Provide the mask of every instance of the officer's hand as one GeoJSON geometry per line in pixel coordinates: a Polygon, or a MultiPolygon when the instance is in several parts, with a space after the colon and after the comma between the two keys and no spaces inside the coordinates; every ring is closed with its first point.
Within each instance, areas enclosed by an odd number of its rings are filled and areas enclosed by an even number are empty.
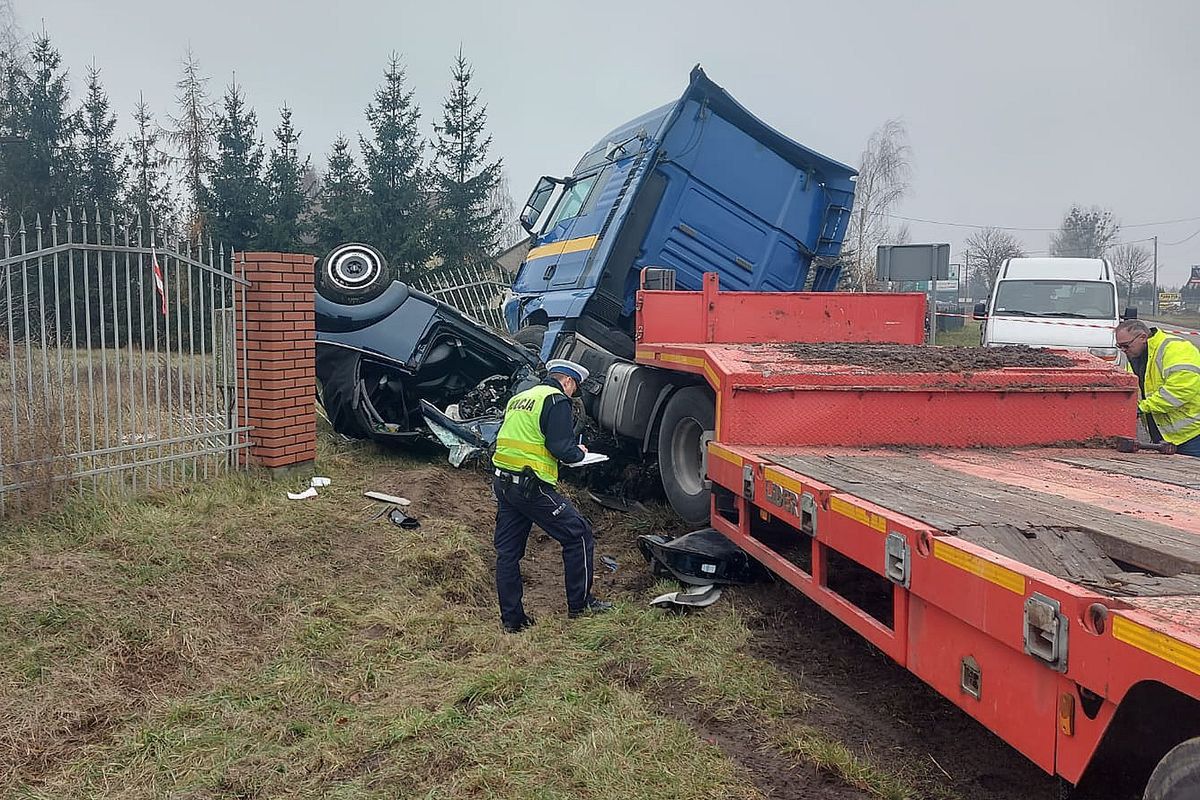
{"type": "Polygon", "coordinates": [[[584,445],[580,444],[578,445],[577,445],[582,452],[586,455],[588,452],[588,448],[584,445]]]}
{"type": "Polygon", "coordinates": [[[1161,452],[1164,454],[1177,454],[1177,447],[1173,444],[1165,442],[1162,445],[1161,452]]]}

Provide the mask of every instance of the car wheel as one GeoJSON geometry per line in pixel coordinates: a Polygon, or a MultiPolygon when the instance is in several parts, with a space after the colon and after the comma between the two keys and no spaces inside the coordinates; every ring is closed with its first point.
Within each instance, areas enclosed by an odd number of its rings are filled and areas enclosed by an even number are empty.
{"type": "Polygon", "coordinates": [[[374,299],[381,295],[393,281],[393,274],[382,254],[376,248],[360,243],[346,243],[336,247],[320,262],[317,272],[316,287],[321,296],[332,302],[342,304],[361,304],[374,299]]]}
{"type": "Polygon", "coordinates": [[[710,491],[705,488],[705,449],[714,427],[715,405],[712,391],[706,386],[695,386],[682,389],[671,396],[665,409],[658,436],[658,450],[660,471],[664,490],[672,507],[678,516],[690,524],[708,523],[710,516],[710,491]]]}

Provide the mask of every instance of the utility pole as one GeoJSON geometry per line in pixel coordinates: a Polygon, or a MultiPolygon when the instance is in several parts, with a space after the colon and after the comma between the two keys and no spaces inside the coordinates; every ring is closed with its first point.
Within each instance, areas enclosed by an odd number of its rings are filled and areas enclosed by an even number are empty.
{"type": "Polygon", "coordinates": [[[1158,316],[1159,308],[1158,271],[1158,237],[1156,234],[1153,238],[1154,245],[1153,256],[1153,277],[1152,300],[1151,306],[1153,315],[1158,316]]]}

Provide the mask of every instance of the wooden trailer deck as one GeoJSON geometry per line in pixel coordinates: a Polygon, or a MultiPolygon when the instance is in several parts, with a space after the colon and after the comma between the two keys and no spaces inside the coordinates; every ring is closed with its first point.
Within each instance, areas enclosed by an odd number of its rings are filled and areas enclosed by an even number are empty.
{"type": "Polygon", "coordinates": [[[1200,595],[1200,459],[1145,453],[1127,455],[1095,449],[1042,449],[1007,451],[972,450],[952,451],[763,450],[761,458],[838,490],[902,514],[1050,574],[1112,597],[1200,595]]]}

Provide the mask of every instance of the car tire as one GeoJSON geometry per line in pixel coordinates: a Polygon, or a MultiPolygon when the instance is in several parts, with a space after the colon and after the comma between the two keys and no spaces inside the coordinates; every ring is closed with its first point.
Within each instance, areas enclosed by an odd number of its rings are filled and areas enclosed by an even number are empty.
{"type": "Polygon", "coordinates": [[[1148,782],[1143,796],[1144,800],[1189,800],[1200,796],[1200,738],[1194,738],[1185,741],[1175,747],[1166,754],[1154,769],[1148,782]]]}
{"type": "Polygon", "coordinates": [[[515,341],[523,346],[535,355],[540,357],[541,350],[547,330],[547,326],[543,325],[529,325],[517,331],[514,337],[515,341]]]}
{"type": "Polygon", "coordinates": [[[704,524],[710,521],[710,492],[705,486],[706,476],[704,471],[706,443],[714,427],[715,415],[715,403],[712,391],[706,386],[694,386],[679,390],[668,400],[659,429],[658,440],[659,464],[663,487],[669,501],[676,514],[690,524],[704,524]]]}
{"type": "Polygon", "coordinates": [[[352,242],[339,245],[320,261],[317,268],[316,289],[325,299],[338,304],[351,305],[366,303],[379,297],[393,282],[394,274],[383,255],[375,248],[365,244],[352,242]]]}

